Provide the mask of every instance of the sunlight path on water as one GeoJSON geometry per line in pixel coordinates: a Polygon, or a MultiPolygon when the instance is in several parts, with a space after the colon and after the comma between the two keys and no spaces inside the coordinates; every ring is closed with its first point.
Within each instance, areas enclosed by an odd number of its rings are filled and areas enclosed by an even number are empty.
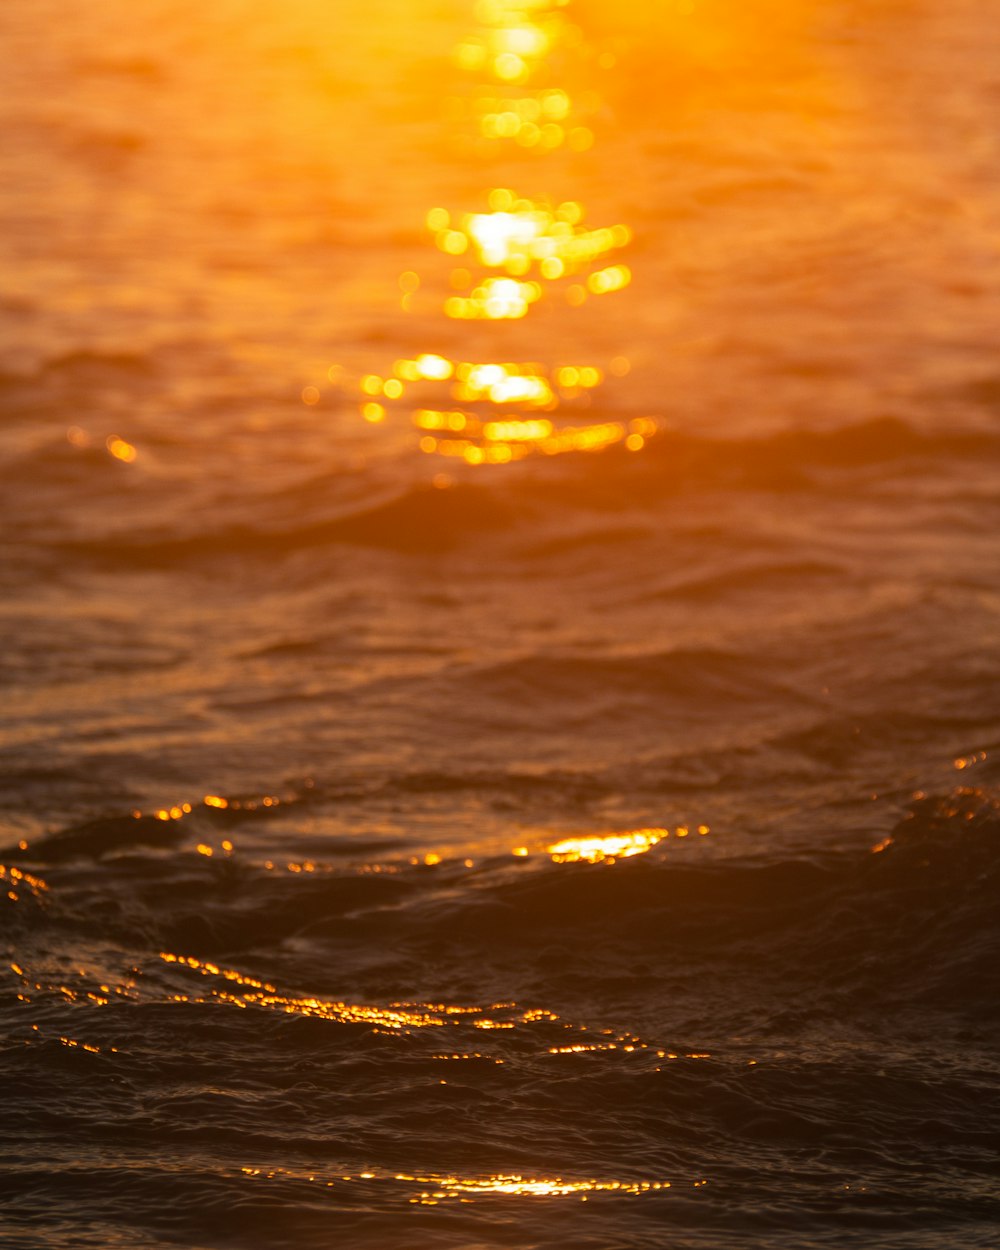
{"type": "MultiPolygon", "coordinates": [[[[594,403],[600,388],[630,372],[630,359],[622,354],[600,364],[575,360],[461,360],[427,349],[360,378],[352,377],[339,365],[330,366],[329,381],[358,395],[363,420],[378,426],[392,413],[403,412],[417,432],[419,451],[472,465],[504,465],[532,455],[602,450],[617,443],[637,453],[658,430],[659,418],[645,414],[609,420],[607,401],[594,403]]],[[[632,268],[617,257],[633,240],[626,223],[592,227],[580,201],[547,196],[530,198],[505,185],[485,189],[479,206],[462,211],[436,206],[427,210],[426,225],[439,257],[430,277],[410,269],[399,277],[401,310],[421,316],[425,333],[441,338],[440,322],[507,323],[543,319],[530,343],[545,348],[553,317],[569,315],[589,301],[623,292],[632,283],[632,268]]],[[[450,99],[448,109],[455,134],[472,135],[496,159],[538,163],[538,157],[564,150],[577,155],[590,151],[596,137],[585,121],[600,108],[600,97],[592,90],[577,98],[556,81],[563,59],[585,62],[595,54],[568,13],[570,0],[484,0],[475,6],[475,26],[453,51],[453,63],[465,78],[462,93],[450,99]]],[[[302,392],[305,404],[319,404],[322,391],[313,385],[302,392]]]]}

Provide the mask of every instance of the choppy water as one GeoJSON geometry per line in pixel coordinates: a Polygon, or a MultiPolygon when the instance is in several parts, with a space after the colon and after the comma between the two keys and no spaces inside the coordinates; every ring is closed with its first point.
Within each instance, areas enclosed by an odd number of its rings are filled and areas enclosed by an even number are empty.
{"type": "Polygon", "coordinates": [[[7,88],[0,106],[2,497],[3,849],[0,855],[0,1242],[15,1248],[552,1247],[677,1250],[994,1247],[1000,1237],[998,547],[1000,248],[997,4],[767,2],[750,13],[717,0],[651,6],[355,3],[154,0],[83,7],[9,0],[0,13],[7,88]]]}

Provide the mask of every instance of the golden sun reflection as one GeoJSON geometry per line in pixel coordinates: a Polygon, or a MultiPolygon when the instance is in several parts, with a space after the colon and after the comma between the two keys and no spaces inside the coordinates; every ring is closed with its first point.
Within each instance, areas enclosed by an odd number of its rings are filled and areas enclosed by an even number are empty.
{"type": "Polygon", "coordinates": [[[989,757],[987,751],[977,751],[965,756],[954,758],[953,765],[956,770],[962,771],[984,761],[989,757]]]}
{"type": "MultiPolygon", "coordinates": [[[[14,866],[7,866],[0,863],[0,891],[6,894],[7,899],[11,902],[19,902],[24,895],[40,902],[43,895],[49,888],[45,881],[14,866]]],[[[16,965],[11,966],[17,971],[16,965]]]]}
{"type": "Polygon", "coordinates": [[[277,808],[283,804],[293,801],[292,794],[285,797],[269,794],[239,798],[227,798],[214,794],[206,794],[194,805],[187,801],[145,812],[140,809],[132,809],[130,814],[133,819],[138,820],[148,817],[162,822],[181,821],[190,816],[196,811],[198,805],[212,812],[251,813],[277,808]]]}
{"type": "Polygon", "coordinates": [[[565,839],[548,847],[548,852],[554,862],[560,863],[584,861],[593,863],[631,857],[647,852],[669,834],[667,829],[654,828],[618,834],[565,839]]]}
{"type": "Polygon", "coordinates": [[[585,1195],[602,1192],[633,1196],[672,1188],[670,1182],[607,1180],[574,1180],[527,1177],[517,1174],[498,1174],[481,1178],[463,1178],[455,1176],[446,1176],[430,1178],[416,1177],[412,1179],[425,1182],[429,1180],[436,1187],[425,1191],[409,1201],[427,1205],[434,1205],[443,1201],[499,1196],[541,1198],[554,1198],[585,1195]]]}
{"type": "Polygon", "coordinates": [[[298,996],[281,993],[275,985],[210,961],[164,951],[158,955],[164,963],[195,972],[202,977],[225,982],[211,988],[207,996],[178,993],[171,995],[171,1001],[193,1003],[214,1002],[241,1009],[258,1008],[345,1024],[365,1024],[380,1032],[392,1033],[462,1024],[484,1031],[511,1030],[521,1025],[558,1022],[558,1016],[544,1009],[523,1009],[513,1002],[499,1002],[487,1006],[435,1003],[395,1002],[386,1007],[367,1004],[356,1004],[310,996],[298,996]]]}
{"type": "MultiPolygon", "coordinates": [[[[630,453],[641,452],[662,424],[656,415],[614,417],[599,394],[604,386],[613,391],[632,369],[628,358],[618,354],[608,361],[511,362],[500,357],[472,362],[427,349],[351,382],[339,364],[329,367],[329,382],[353,390],[361,418],[378,426],[402,408],[421,452],[477,466],[511,464],[529,456],[602,451],[617,444],[630,453]]],[[[576,198],[538,195],[530,198],[509,186],[493,186],[485,191],[480,206],[464,211],[437,205],[427,210],[425,222],[438,257],[436,277],[408,269],[399,276],[401,310],[444,323],[437,340],[453,342],[455,329],[481,343],[494,322],[496,334],[511,335],[519,323],[557,314],[568,315],[590,301],[620,294],[633,283],[632,268],[618,257],[634,240],[626,223],[590,226],[584,205],[576,198]]],[[[602,107],[599,95],[588,90],[579,101],[553,79],[573,59],[609,68],[617,62],[587,45],[582,32],[568,17],[572,0],[478,0],[474,7],[474,28],[455,50],[455,62],[469,77],[467,98],[449,102],[451,119],[475,122],[480,142],[513,143],[525,160],[566,146],[572,159],[592,148],[596,137],[586,121],[602,107]]],[[[301,398],[308,407],[320,402],[319,388],[305,386],[301,398]]],[[[545,345],[546,334],[535,332],[531,343],[545,345]]]]}
{"type": "Polygon", "coordinates": [[[544,277],[554,279],[575,271],[616,249],[625,248],[632,240],[632,232],[625,224],[588,230],[581,225],[584,209],[577,201],[570,201],[554,206],[544,201],[533,202],[506,188],[496,188],[489,193],[490,212],[466,213],[454,225],[448,209],[434,208],[428,215],[428,224],[439,250],[449,255],[463,255],[469,252],[487,268],[505,268],[510,274],[523,275],[536,265],[544,277]]]}
{"type": "MultiPolygon", "coordinates": [[[[701,837],[710,834],[709,825],[701,824],[697,826],[679,825],[672,830],[665,827],[645,828],[601,834],[586,834],[564,838],[554,843],[547,843],[543,849],[555,863],[600,863],[612,865],[618,860],[644,854],[669,837],[685,839],[695,832],[701,837]]],[[[520,858],[528,857],[528,846],[520,846],[513,849],[512,854],[520,858]]]]}
{"type": "Polygon", "coordinates": [[[63,1046],[73,1049],[79,1049],[85,1052],[96,1055],[104,1053],[111,1053],[115,1054],[119,1053],[118,1048],[113,1046],[102,1047],[64,1036],[59,1036],[58,1040],[63,1046]]]}
{"type": "Polygon", "coordinates": [[[526,84],[534,77],[555,43],[566,36],[568,25],[559,10],[567,6],[569,0],[479,0],[475,7],[476,28],[454,50],[454,60],[462,70],[502,84],[513,85],[526,84]]]}
{"type": "Polygon", "coordinates": [[[550,369],[538,362],[480,362],[452,359],[432,352],[393,361],[390,377],[367,373],[361,380],[360,389],[367,398],[360,408],[367,421],[382,421],[400,400],[409,407],[411,424],[421,432],[420,449],[425,452],[460,458],[471,464],[508,463],[529,454],[557,455],[569,451],[599,450],[618,442],[631,451],[639,451],[660,427],[652,416],[577,424],[562,423],[561,414],[589,404],[591,395],[610,377],[624,377],[630,369],[627,357],[614,357],[606,370],[591,364],[560,364],[550,369]],[[457,403],[462,407],[431,406],[425,402],[432,397],[449,405],[457,403]],[[545,418],[526,415],[538,411],[548,414],[545,418]],[[420,406],[412,406],[415,400],[426,401],[420,406]]]}
{"type": "MultiPolygon", "coordinates": [[[[409,1204],[427,1206],[450,1202],[468,1204],[493,1198],[508,1199],[558,1199],[575,1198],[586,1202],[590,1195],[600,1194],[621,1197],[640,1197],[682,1188],[681,1183],[664,1180],[634,1179],[567,1178],[560,1176],[542,1176],[513,1172],[464,1177],[453,1174],[367,1170],[355,1173],[336,1173],[329,1177],[314,1172],[304,1173],[283,1166],[269,1167],[243,1166],[239,1170],[242,1175],[255,1181],[306,1180],[325,1189],[335,1189],[342,1185],[404,1185],[409,1204]]],[[[701,1188],[709,1184],[705,1178],[684,1181],[684,1187],[701,1188]]]]}
{"type": "Polygon", "coordinates": [[[117,435],[109,435],[106,441],[107,450],[111,456],[125,463],[131,463],[136,460],[138,453],[136,447],[117,435]]]}

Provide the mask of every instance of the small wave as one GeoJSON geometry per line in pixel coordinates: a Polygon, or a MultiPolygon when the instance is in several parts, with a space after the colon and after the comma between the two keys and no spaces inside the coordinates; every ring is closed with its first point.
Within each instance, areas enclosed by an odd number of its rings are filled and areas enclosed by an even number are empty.
{"type": "MultiPolygon", "coordinates": [[[[165,848],[174,845],[182,836],[179,826],[171,821],[136,814],[132,816],[113,816],[103,817],[64,829],[32,841],[29,849],[32,863],[53,864],[80,859],[98,859],[111,854],[139,847],[165,848]]],[[[20,853],[12,848],[7,848],[5,854],[20,853]]]]}
{"type": "Polygon", "coordinates": [[[932,891],[947,892],[955,886],[1000,888],[1000,799],[979,787],[961,787],[946,796],[921,796],[913,801],[907,813],[877,850],[870,876],[877,887],[894,889],[920,883],[932,891]]]}
{"type": "Polygon", "coordinates": [[[105,371],[118,374],[145,375],[152,371],[155,362],[149,353],[81,348],[61,353],[48,359],[43,366],[43,374],[56,375],[90,373],[105,371]]]}
{"type": "Polygon", "coordinates": [[[932,1006],[981,1020],[997,1016],[1000,958],[1000,802],[980,790],[962,789],[949,795],[919,800],[873,853],[832,852],[791,859],[749,858],[697,864],[657,850],[613,864],[527,862],[512,876],[509,871],[465,894],[451,893],[396,918],[402,941],[446,941],[458,934],[485,958],[534,958],[531,952],[549,952],[559,977],[598,976],[616,966],[643,967],[659,981],[688,983],[691,977],[707,977],[732,988],[737,1015],[752,1004],[760,1015],[786,1010],[780,1004],[800,1000],[800,1011],[832,1018],[850,1002],[852,1013],[932,1006]]]}
{"type": "MultiPolygon", "coordinates": [[[[128,530],[54,543],[54,550],[107,567],[183,567],[235,556],[244,561],[281,559],[301,551],[351,545],[416,556],[468,549],[485,538],[510,538],[520,559],[540,560],[639,543],[655,532],[647,510],[639,523],[635,509],[670,509],[669,524],[677,527],[681,517],[673,506],[680,495],[708,492],[822,490],[828,474],[895,465],[908,475],[916,463],[936,476],[967,458],[997,457],[1000,444],[993,436],[951,434],[945,439],[915,431],[901,422],[870,422],[831,433],[786,433],[763,439],[725,440],[665,432],[639,456],[614,449],[567,463],[524,463],[501,473],[472,473],[441,490],[427,485],[390,485],[355,468],[272,490],[258,481],[234,488],[227,477],[224,496],[165,510],[161,524],[146,530],[139,521],[128,530]]],[[[91,489],[95,457],[75,448],[71,457],[50,447],[30,454],[17,470],[55,480],[60,490],[79,494],[81,503],[91,489]]],[[[816,559],[783,559],[778,550],[759,569],[719,573],[724,588],[762,576],[766,586],[833,577],[842,570],[816,559]]],[[[75,353],[49,365],[55,373],[97,369],[102,377],[120,370],[142,374],[156,365],[149,357],[75,353]]],[[[710,597],[714,592],[711,573],[665,590],[666,597],[710,597]]],[[[93,507],[90,520],[100,525],[105,513],[93,507]]],[[[727,544],[740,542],[729,526],[727,544]]]]}
{"type": "Polygon", "coordinates": [[[770,741],[778,750],[791,752],[839,771],[869,756],[876,744],[885,744],[885,750],[897,756],[901,751],[918,751],[928,743],[952,737],[958,732],[969,732],[994,718],[989,714],[978,714],[974,706],[967,703],[952,715],[950,708],[938,705],[932,712],[901,708],[883,709],[875,712],[827,717],[778,736],[770,741]]]}
{"type": "Polygon", "coordinates": [[[537,465],[526,462],[512,494],[535,507],[549,502],[601,511],[618,510],[629,503],[661,502],[677,493],[713,489],[761,489],[781,492],[814,489],[822,484],[822,474],[829,471],[849,471],[896,464],[909,473],[917,466],[938,474],[946,464],[974,459],[1000,459],[1000,436],[988,430],[921,430],[901,418],[886,416],[823,430],[795,429],[744,438],[704,435],[667,427],[650,441],[639,456],[617,448],[606,449],[601,455],[537,465]]]}
{"type": "Polygon", "coordinates": [[[378,548],[383,547],[413,554],[441,552],[459,544],[471,534],[503,526],[511,516],[510,511],[495,492],[483,487],[460,485],[444,491],[425,486],[412,489],[374,506],[362,506],[336,516],[287,528],[238,525],[179,536],[150,536],[128,539],[119,537],[55,544],[58,550],[88,558],[103,565],[148,568],[162,568],[236,555],[248,559],[280,556],[304,549],[341,543],[378,548]]]}
{"type": "Polygon", "coordinates": [[[817,484],[816,471],[859,469],[879,465],[920,463],[937,471],[946,463],[980,457],[992,459],[1000,458],[1000,436],[987,431],[921,431],[898,417],[884,417],[846,425],[830,430],[784,430],[765,437],[743,439],[709,438],[669,432],[653,440],[641,460],[650,467],[669,469],[670,475],[699,486],[749,487],[781,490],[807,488],[817,484]]]}
{"type": "MultiPolygon", "coordinates": [[[[732,988],[735,1016],[751,1007],[772,1014],[797,999],[801,1011],[834,1016],[851,996],[854,1012],[925,1005],[982,1019],[994,1018],[1000,996],[1000,800],[989,791],[967,787],[915,800],[870,854],[844,849],[720,858],[709,839],[654,838],[642,852],[610,862],[558,862],[538,851],[522,857],[493,851],[475,860],[407,856],[407,844],[381,834],[345,837],[295,835],[295,823],[308,822],[315,805],[335,804],[342,791],[311,788],[267,798],[215,798],[154,814],[111,816],[76,825],[0,852],[2,863],[46,880],[48,888],[35,911],[15,902],[21,925],[33,924],[35,912],[70,930],[129,949],[148,946],[210,956],[295,942],[320,951],[329,944],[380,966],[403,950],[409,960],[447,961],[453,949],[487,969],[512,963],[534,970],[546,992],[561,993],[585,972],[588,983],[642,965],[657,983],[708,977],[732,988]],[[252,822],[276,817],[282,826],[253,833],[252,822]]],[[[748,687],[749,663],[732,656],[698,652],[611,661],[608,671],[628,691],[651,689],[658,701],[681,683],[712,676],[728,699],[748,687]]],[[[538,659],[496,666],[485,675],[517,703],[541,696],[547,701],[594,678],[588,662],[567,661],[550,672],[538,659]]],[[[503,788],[503,778],[491,773],[430,772],[400,776],[377,793],[395,809],[418,796],[503,788]]],[[[566,809],[581,800],[600,803],[608,785],[588,774],[509,775],[506,787],[566,809]]]]}
{"type": "Polygon", "coordinates": [[[605,658],[567,655],[530,655],[486,667],[466,676],[461,684],[477,694],[524,709],[527,714],[540,707],[550,708],[554,702],[577,707],[594,699],[646,703],[682,702],[693,716],[701,709],[718,709],[719,705],[752,703],[768,696],[785,702],[796,697],[756,658],[707,648],[605,658]]]}
{"type": "Polygon", "coordinates": [[[720,593],[744,590],[767,593],[788,589],[799,593],[808,585],[841,578],[846,574],[844,568],[828,562],[809,560],[757,564],[689,579],[645,597],[650,601],[669,599],[713,599],[720,593]]]}

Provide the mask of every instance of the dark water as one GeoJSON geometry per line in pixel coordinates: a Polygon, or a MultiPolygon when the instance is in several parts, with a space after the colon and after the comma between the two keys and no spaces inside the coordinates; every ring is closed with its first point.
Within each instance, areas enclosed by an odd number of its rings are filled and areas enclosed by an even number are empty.
{"type": "Polygon", "coordinates": [[[997,4],[765,2],[751,12],[713,0],[652,6],[355,3],[156,0],[85,7],[9,0],[0,13],[7,90],[0,108],[2,503],[3,832],[0,836],[0,1245],[39,1247],[639,1249],[990,1248],[1000,1244],[1000,663],[1000,365],[997,4]],[[425,225],[429,209],[486,214],[507,206],[519,220],[627,229],[607,257],[489,271],[506,281],[539,283],[524,317],[445,317],[444,298],[475,299],[476,249],[448,255],[425,225]],[[589,276],[624,264],[623,289],[601,292],[589,276]]]}

